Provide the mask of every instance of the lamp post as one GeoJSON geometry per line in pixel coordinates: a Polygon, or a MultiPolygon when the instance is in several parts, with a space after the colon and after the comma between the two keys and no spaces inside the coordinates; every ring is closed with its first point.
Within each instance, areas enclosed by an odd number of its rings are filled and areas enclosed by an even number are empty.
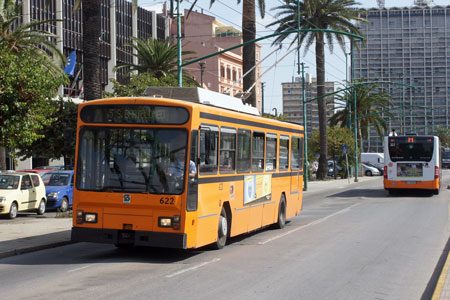
{"type": "Polygon", "coordinates": [[[307,126],[306,105],[305,84],[304,68],[305,69],[304,63],[301,63],[302,83],[302,100],[303,114],[304,136],[304,164],[303,168],[304,172],[304,191],[307,191],[308,185],[308,164],[307,137],[307,126]]]}
{"type": "Polygon", "coordinates": [[[205,62],[200,62],[199,65],[200,65],[201,79],[201,86],[203,89],[203,76],[205,68],[205,62]]]}
{"type": "MultiPolygon", "coordinates": [[[[352,89],[354,104],[354,128],[355,146],[354,144],[355,150],[355,177],[354,182],[358,182],[358,146],[357,125],[357,119],[356,98],[356,89],[354,88],[352,89]]],[[[352,84],[353,86],[354,76],[354,41],[355,40],[351,39],[351,74],[352,84]]]]}

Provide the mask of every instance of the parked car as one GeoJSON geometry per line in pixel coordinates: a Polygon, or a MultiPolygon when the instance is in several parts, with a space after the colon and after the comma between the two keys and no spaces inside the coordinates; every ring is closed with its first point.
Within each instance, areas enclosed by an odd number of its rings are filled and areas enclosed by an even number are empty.
{"type": "Polygon", "coordinates": [[[47,199],[47,208],[52,209],[58,209],[63,212],[67,211],[72,205],[73,201],[73,193],[74,171],[50,171],[43,175],[43,180],[45,184],[46,193],[47,199]]]}
{"type": "MultiPolygon", "coordinates": [[[[334,177],[334,162],[333,160],[329,160],[328,163],[328,176],[334,177]]],[[[336,171],[338,172],[342,171],[343,168],[339,165],[336,164],[336,171]]]]}
{"type": "Polygon", "coordinates": [[[369,163],[373,165],[383,174],[384,170],[384,153],[361,153],[361,162],[364,163],[369,163]]]}
{"type": "Polygon", "coordinates": [[[39,169],[56,170],[73,170],[73,166],[66,165],[68,166],[62,165],[58,165],[56,166],[41,166],[37,168],[39,169]]]}
{"type": "Polygon", "coordinates": [[[27,211],[34,211],[39,215],[43,215],[46,210],[46,197],[44,184],[40,176],[34,173],[18,172],[13,172],[9,173],[0,173],[0,215],[6,215],[11,219],[16,218],[18,212],[27,211]]]}
{"type": "Polygon", "coordinates": [[[52,170],[44,169],[23,169],[21,170],[17,170],[17,172],[26,172],[39,174],[41,177],[46,173],[52,170]]]}
{"type": "Polygon", "coordinates": [[[370,163],[361,163],[361,164],[363,168],[364,174],[367,176],[382,175],[382,174],[378,168],[374,165],[370,163]]]}

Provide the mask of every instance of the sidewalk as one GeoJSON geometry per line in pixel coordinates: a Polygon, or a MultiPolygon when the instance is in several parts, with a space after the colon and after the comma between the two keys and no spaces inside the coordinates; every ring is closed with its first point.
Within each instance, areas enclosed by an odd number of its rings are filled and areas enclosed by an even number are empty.
{"type": "Polygon", "coordinates": [[[55,247],[65,245],[70,243],[72,222],[72,218],[61,218],[47,217],[39,217],[31,219],[27,218],[20,221],[20,217],[11,221],[2,219],[0,223],[0,259],[11,256],[55,247]]]}

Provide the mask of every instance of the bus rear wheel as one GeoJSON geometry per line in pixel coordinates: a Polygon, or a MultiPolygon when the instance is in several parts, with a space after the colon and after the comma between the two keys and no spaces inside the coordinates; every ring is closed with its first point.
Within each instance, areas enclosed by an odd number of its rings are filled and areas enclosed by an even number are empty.
{"type": "Polygon", "coordinates": [[[440,188],[433,190],[433,194],[435,195],[439,195],[440,190],[438,189],[440,188]]]}
{"type": "Polygon", "coordinates": [[[277,223],[274,224],[274,228],[279,229],[285,228],[284,227],[286,223],[286,202],[285,197],[286,196],[282,195],[280,200],[278,214],[278,218],[277,223]]]}
{"type": "Polygon", "coordinates": [[[214,249],[222,249],[226,244],[229,228],[226,210],[225,209],[223,206],[221,212],[219,219],[217,240],[213,245],[214,249]]]}

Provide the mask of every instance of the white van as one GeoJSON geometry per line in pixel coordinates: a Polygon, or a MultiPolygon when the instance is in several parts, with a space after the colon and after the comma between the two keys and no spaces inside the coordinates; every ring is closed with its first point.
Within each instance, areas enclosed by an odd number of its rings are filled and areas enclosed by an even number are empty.
{"type": "Polygon", "coordinates": [[[364,163],[369,163],[377,167],[383,175],[384,167],[384,153],[361,153],[361,162],[364,163]]]}

